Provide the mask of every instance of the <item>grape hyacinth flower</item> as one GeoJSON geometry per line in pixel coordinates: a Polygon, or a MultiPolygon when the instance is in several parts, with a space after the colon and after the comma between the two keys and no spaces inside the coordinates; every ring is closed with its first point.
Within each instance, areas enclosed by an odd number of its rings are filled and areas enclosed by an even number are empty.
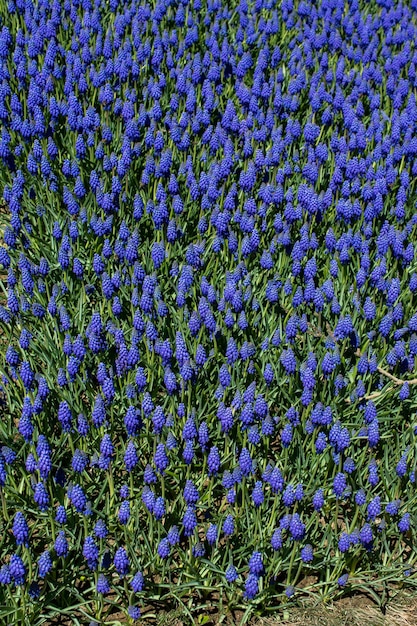
{"type": "Polygon", "coordinates": [[[200,568],[209,587],[240,584],[246,602],[266,609],[280,579],[288,581],[281,590],[289,599],[295,594],[296,570],[333,572],[331,583],[342,592],[350,580],[343,564],[333,569],[332,554],[349,561],[359,556],[369,573],[381,561],[396,583],[412,571],[406,552],[383,550],[391,536],[411,543],[416,512],[412,494],[416,479],[413,437],[417,432],[413,414],[417,349],[416,195],[417,165],[417,2],[267,1],[156,2],[8,0],[0,27],[0,149],[2,210],[0,335],[6,337],[0,360],[0,413],[5,416],[0,447],[0,492],[5,525],[0,554],[0,583],[5,606],[13,606],[16,586],[25,585],[29,610],[52,586],[60,589],[67,569],[80,584],[77,593],[67,585],[68,607],[83,604],[87,615],[102,608],[103,596],[114,591],[128,620],[140,619],[138,596],[147,604],[142,573],[163,588],[178,571],[186,594],[200,568]],[[330,521],[337,514],[346,520],[342,529],[330,521]]]}

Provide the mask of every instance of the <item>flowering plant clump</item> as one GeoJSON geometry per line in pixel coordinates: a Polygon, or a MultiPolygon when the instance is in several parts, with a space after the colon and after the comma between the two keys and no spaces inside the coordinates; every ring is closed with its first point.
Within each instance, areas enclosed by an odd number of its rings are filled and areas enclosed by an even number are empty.
{"type": "Polygon", "coordinates": [[[0,305],[0,622],[39,625],[56,614],[103,622],[117,609],[133,624],[154,599],[184,602],[195,593],[200,608],[214,590],[231,606],[274,607],[303,591],[299,584],[307,575],[324,594],[414,580],[416,501],[417,209],[417,1],[377,0],[71,0],[11,0],[0,4],[0,180],[3,199],[0,257],[3,294],[0,305]]]}

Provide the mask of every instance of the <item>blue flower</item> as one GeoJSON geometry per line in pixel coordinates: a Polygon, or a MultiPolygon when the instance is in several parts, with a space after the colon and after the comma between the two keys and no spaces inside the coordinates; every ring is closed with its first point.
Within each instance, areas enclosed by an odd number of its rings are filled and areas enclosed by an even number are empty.
{"type": "Polygon", "coordinates": [[[194,534],[194,531],[197,525],[197,521],[194,508],[192,506],[188,506],[183,518],[182,522],[184,527],[184,531],[186,536],[190,536],[194,534]]]}
{"type": "Polygon", "coordinates": [[[297,512],[292,516],[289,528],[292,538],[297,541],[303,539],[305,532],[305,524],[302,522],[297,512]]]}
{"type": "Polygon", "coordinates": [[[97,581],[96,588],[96,589],[98,593],[103,595],[109,593],[111,589],[110,584],[108,580],[104,574],[99,574],[97,581]]]}
{"type": "Polygon", "coordinates": [[[257,481],[254,488],[252,492],[252,499],[255,506],[256,507],[257,507],[261,506],[264,501],[263,485],[262,481],[257,481]]]}
{"type": "Polygon", "coordinates": [[[114,558],[114,562],[115,568],[119,575],[123,578],[128,573],[130,566],[130,562],[126,552],[125,548],[121,547],[117,549],[114,558]]]}
{"type": "Polygon", "coordinates": [[[227,568],[225,572],[225,577],[227,581],[227,582],[231,583],[235,581],[238,577],[238,574],[233,564],[230,564],[227,568]]]}
{"type": "Polygon", "coordinates": [[[347,485],[346,480],[346,476],[341,472],[340,472],[336,474],[336,475],[333,482],[333,490],[336,496],[336,497],[340,498],[343,494],[345,490],[347,485]]]}
{"type": "Polygon", "coordinates": [[[68,546],[68,542],[65,535],[64,531],[60,530],[54,544],[55,551],[58,557],[63,557],[67,556],[69,548],[68,546]]]}
{"type": "Polygon", "coordinates": [[[47,491],[45,487],[44,483],[40,482],[35,484],[34,489],[34,500],[37,505],[41,511],[45,511],[49,508],[50,499],[47,491]]]}
{"type": "Polygon", "coordinates": [[[134,620],[134,621],[139,620],[141,614],[140,607],[131,605],[129,605],[128,610],[129,617],[134,620]]]}
{"type": "Polygon", "coordinates": [[[406,533],[410,528],[411,522],[411,518],[410,513],[406,512],[401,518],[398,523],[398,528],[401,533],[406,533]]]}
{"type": "Polygon", "coordinates": [[[314,559],[313,549],[311,545],[309,544],[308,544],[302,548],[300,553],[301,559],[304,563],[311,563],[314,559]]]}
{"type": "Polygon", "coordinates": [[[41,555],[38,560],[38,570],[40,578],[45,578],[48,573],[52,570],[53,565],[52,561],[51,556],[48,550],[45,550],[41,555]]]}
{"type": "Polygon", "coordinates": [[[253,470],[253,462],[250,454],[247,448],[243,448],[239,456],[239,466],[242,473],[245,476],[249,475],[253,470]]]}
{"type": "Polygon", "coordinates": [[[16,554],[12,554],[9,564],[8,568],[8,572],[2,569],[3,571],[3,578],[6,578],[5,574],[10,573],[11,578],[15,586],[20,586],[24,584],[26,579],[26,568],[20,556],[16,554]]]}
{"type": "Polygon", "coordinates": [[[155,465],[158,471],[163,474],[169,465],[169,460],[165,450],[165,447],[163,443],[158,444],[154,458],[155,465]]]}
{"type": "Polygon", "coordinates": [[[67,521],[67,517],[65,508],[63,505],[59,505],[56,512],[55,519],[59,524],[65,524],[67,521]]]}
{"type": "Polygon", "coordinates": [[[258,576],[250,573],[245,582],[245,588],[244,595],[246,599],[250,600],[255,598],[259,590],[259,581],[258,576]]]}
{"type": "Polygon", "coordinates": [[[223,532],[226,536],[230,536],[234,533],[235,527],[233,516],[230,513],[226,518],[223,524],[223,532]]]}
{"type": "Polygon", "coordinates": [[[217,474],[220,468],[221,461],[220,460],[220,455],[217,447],[216,446],[212,446],[209,452],[207,466],[209,475],[217,474]]]}
{"type": "Polygon", "coordinates": [[[68,496],[77,512],[82,513],[84,512],[87,504],[87,499],[81,486],[77,484],[71,486],[68,492],[68,496]]]}
{"type": "Polygon", "coordinates": [[[14,517],[13,528],[13,533],[15,537],[16,543],[18,545],[23,545],[28,547],[29,532],[29,528],[25,518],[22,512],[18,511],[14,517]]]}
{"type": "Polygon", "coordinates": [[[137,571],[130,583],[130,586],[135,593],[137,593],[144,590],[144,579],[143,575],[141,571],[137,571]]]}
{"type": "Polygon", "coordinates": [[[264,569],[262,554],[259,552],[253,552],[249,560],[249,570],[250,574],[255,574],[253,575],[259,576],[263,573],[264,569]]]}
{"type": "Polygon", "coordinates": [[[87,564],[90,570],[96,570],[98,563],[99,551],[97,545],[94,540],[92,536],[87,536],[84,541],[83,548],[83,557],[87,560],[87,564]]]}

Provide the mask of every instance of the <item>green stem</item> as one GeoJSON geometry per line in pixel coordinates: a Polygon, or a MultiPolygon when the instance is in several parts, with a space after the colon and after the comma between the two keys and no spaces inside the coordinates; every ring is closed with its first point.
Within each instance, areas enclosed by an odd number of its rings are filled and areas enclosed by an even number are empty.
{"type": "Polygon", "coordinates": [[[2,510],[3,515],[4,519],[8,522],[10,521],[10,517],[8,511],[6,502],[4,492],[2,487],[0,487],[0,494],[2,510]]]}

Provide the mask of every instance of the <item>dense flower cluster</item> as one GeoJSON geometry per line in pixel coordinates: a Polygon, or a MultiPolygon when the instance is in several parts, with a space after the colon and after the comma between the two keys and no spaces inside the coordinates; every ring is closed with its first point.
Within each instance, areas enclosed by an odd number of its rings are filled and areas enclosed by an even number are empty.
{"type": "Polygon", "coordinates": [[[266,601],[269,594],[292,597],[302,576],[318,574],[334,592],[360,579],[362,587],[379,576],[398,581],[413,571],[411,546],[415,538],[416,394],[417,317],[416,200],[417,162],[417,1],[377,0],[154,0],[10,0],[0,7],[0,182],[5,208],[0,260],[5,296],[0,302],[1,378],[0,492],[3,509],[0,581],[1,597],[21,599],[27,612],[53,597],[63,607],[81,603],[91,617],[100,619],[110,593],[132,621],[138,619],[149,588],[153,598],[166,594],[169,582],[201,584],[249,602],[266,601]]]}

